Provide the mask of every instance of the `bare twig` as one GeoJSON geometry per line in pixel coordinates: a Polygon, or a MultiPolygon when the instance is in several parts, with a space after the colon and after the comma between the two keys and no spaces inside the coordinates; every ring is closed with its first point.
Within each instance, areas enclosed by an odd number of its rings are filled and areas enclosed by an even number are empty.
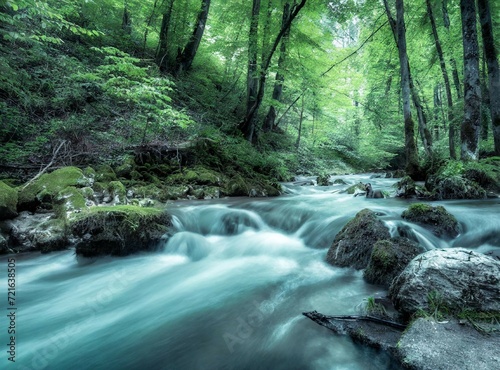
{"type": "Polygon", "coordinates": [[[58,146],[55,150],[52,157],[51,161],[35,176],[24,185],[23,190],[28,186],[34,181],[37,179],[49,169],[52,165],[53,164],[56,157],[61,148],[63,147],[66,142],[66,140],[64,140],[60,142],[58,146]]]}

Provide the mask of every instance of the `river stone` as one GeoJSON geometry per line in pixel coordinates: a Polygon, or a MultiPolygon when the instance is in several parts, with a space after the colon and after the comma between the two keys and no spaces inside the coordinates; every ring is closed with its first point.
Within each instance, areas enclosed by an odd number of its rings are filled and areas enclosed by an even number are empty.
{"type": "Polygon", "coordinates": [[[346,267],[352,267],[358,269],[366,268],[369,262],[373,246],[377,241],[390,238],[389,230],[380,219],[379,220],[374,212],[368,209],[364,209],[356,214],[355,218],[349,221],[336,236],[334,241],[327,254],[326,258],[327,262],[335,266],[346,267]]]}
{"type": "Polygon", "coordinates": [[[460,225],[455,217],[451,214],[442,206],[433,207],[427,204],[419,203],[415,203],[402,213],[401,217],[408,221],[416,223],[430,229],[436,236],[441,237],[454,238],[459,235],[462,230],[460,225]]]}
{"type": "Polygon", "coordinates": [[[6,184],[2,181],[0,181],[0,220],[10,219],[17,216],[17,211],[16,209],[18,201],[18,195],[17,190],[12,188],[6,184]]]}
{"type": "Polygon", "coordinates": [[[446,370],[450,369],[473,370],[483,370],[500,369],[500,335],[494,333],[488,337],[467,325],[461,325],[453,319],[442,324],[430,319],[419,318],[402,335],[396,347],[396,355],[400,360],[405,368],[424,370],[446,370]]]}
{"type": "Polygon", "coordinates": [[[389,287],[395,277],[401,273],[411,260],[422,251],[418,244],[406,238],[395,238],[388,240],[380,240],[376,242],[373,248],[368,266],[365,270],[363,276],[366,281],[370,283],[383,285],[389,287]]]}
{"type": "Polygon", "coordinates": [[[485,255],[461,248],[432,250],[422,254],[413,259],[403,271],[393,282],[390,288],[389,294],[397,310],[405,316],[410,316],[420,310],[428,312],[438,309],[451,313],[466,310],[481,312],[500,312],[500,262],[485,255]]]}

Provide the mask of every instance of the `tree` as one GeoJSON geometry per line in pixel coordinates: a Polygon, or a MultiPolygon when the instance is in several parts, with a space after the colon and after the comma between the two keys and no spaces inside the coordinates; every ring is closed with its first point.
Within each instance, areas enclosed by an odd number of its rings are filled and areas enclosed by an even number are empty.
{"type": "Polygon", "coordinates": [[[484,49],[484,53],[488,70],[489,98],[489,103],[492,121],[492,125],[494,140],[494,149],[496,155],[500,155],[500,73],[496,50],[494,41],[493,30],[489,0],[477,0],[484,49]]]}
{"type": "MultiPolygon", "coordinates": [[[[272,97],[273,102],[280,102],[281,96],[283,91],[283,87],[285,78],[283,70],[286,58],[287,49],[287,45],[289,38],[290,28],[284,35],[280,45],[280,53],[278,61],[278,70],[276,74],[272,97]]],[[[275,104],[272,103],[266,116],[263,126],[263,131],[268,131],[272,130],[275,124],[276,115],[276,111],[275,104]]],[[[286,1],[284,7],[283,11],[282,24],[282,28],[286,23],[290,15],[290,2],[286,1]]]]}
{"type": "Polygon", "coordinates": [[[176,61],[175,74],[177,75],[189,69],[193,62],[202,39],[209,12],[210,4],[210,0],[201,0],[201,6],[193,32],[193,33],[187,44],[182,51],[178,57],[176,61]]]}
{"type": "Polygon", "coordinates": [[[167,71],[168,53],[168,45],[169,33],[172,11],[174,4],[175,0],[168,0],[165,11],[162,16],[162,20],[159,35],[159,42],[158,49],[156,55],[156,62],[160,70],[163,72],[167,71]]]}
{"type": "Polygon", "coordinates": [[[461,159],[465,161],[470,160],[478,160],[479,148],[479,141],[481,126],[481,91],[479,73],[479,51],[476,26],[476,13],[474,0],[461,0],[460,4],[462,23],[462,28],[464,59],[464,117],[461,128],[461,159]]]}
{"type": "MultiPolygon", "coordinates": [[[[300,3],[293,5],[289,19],[281,28],[272,45],[265,59],[258,74],[258,84],[256,94],[247,94],[247,107],[246,114],[239,127],[248,141],[254,142],[255,124],[255,120],[264,95],[265,84],[269,67],[273,56],[280,42],[284,35],[290,27],[293,21],[304,6],[307,0],[301,0],[300,3]]],[[[249,43],[249,69],[247,83],[248,81],[247,91],[252,83],[252,89],[255,82],[250,70],[253,64],[252,59],[254,56],[251,49],[254,41],[249,42],[249,43]]],[[[258,22],[253,20],[253,16],[256,12],[257,4],[260,11],[260,0],[253,0],[252,22],[258,22]]],[[[250,26],[250,38],[257,37],[257,31],[250,26]]]]}
{"type": "Polygon", "coordinates": [[[430,0],[426,0],[427,10],[427,14],[430,21],[437,54],[439,58],[441,70],[444,82],[447,101],[448,107],[449,135],[449,152],[451,158],[456,159],[455,148],[455,133],[453,121],[454,120],[453,113],[453,101],[451,91],[450,83],[445,60],[439,37],[433,12],[431,2],[430,0]]]}

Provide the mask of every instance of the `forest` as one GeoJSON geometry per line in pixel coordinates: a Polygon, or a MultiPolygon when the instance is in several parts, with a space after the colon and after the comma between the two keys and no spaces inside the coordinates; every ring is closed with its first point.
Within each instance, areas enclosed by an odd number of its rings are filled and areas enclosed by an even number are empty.
{"type": "Polygon", "coordinates": [[[283,369],[290,370],[439,369],[490,370],[500,364],[500,89],[500,0],[0,0],[0,290],[9,314],[0,319],[1,335],[6,334],[0,364],[22,369],[283,369]]]}
{"type": "MultiPolygon", "coordinates": [[[[53,165],[83,165],[95,163],[116,163],[126,153],[165,151],[203,141],[215,144],[223,153],[217,153],[238,163],[224,164],[238,171],[258,171],[277,181],[288,180],[292,175],[355,172],[386,169],[403,169],[416,180],[424,180],[427,174],[450,161],[477,161],[481,158],[500,154],[500,103],[498,57],[500,3],[488,1],[469,1],[374,1],[350,0],[328,1],[190,1],[186,0],[140,1],[25,1],[1,1],[0,6],[0,93],[1,99],[0,156],[4,167],[43,167],[53,160],[53,165]]],[[[197,161],[208,162],[203,155],[197,161]]]]}

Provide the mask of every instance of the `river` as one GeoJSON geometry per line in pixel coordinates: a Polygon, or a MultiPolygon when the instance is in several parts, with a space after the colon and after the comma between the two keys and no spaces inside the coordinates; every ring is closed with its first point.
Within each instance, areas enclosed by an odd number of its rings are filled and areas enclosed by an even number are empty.
{"type": "MultiPolygon", "coordinates": [[[[364,282],[360,271],[325,264],[325,255],[337,232],[361,209],[369,208],[377,212],[395,236],[402,225],[426,248],[464,246],[483,252],[500,251],[500,204],[499,200],[435,202],[446,207],[463,225],[465,232],[451,243],[440,240],[421,227],[403,222],[400,216],[410,201],[399,199],[370,199],[339,193],[346,185],[323,187],[285,185],[288,194],[275,198],[244,198],[209,201],[177,201],[167,206],[173,216],[176,233],[156,252],[119,258],[109,257],[87,260],[77,259],[73,249],[44,255],[35,253],[16,256],[16,363],[4,368],[22,369],[328,369],[400,369],[386,354],[354,344],[350,339],[337,335],[302,316],[302,312],[316,310],[325,314],[356,314],[369,296],[385,294],[384,288],[364,282]]],[[[345,177],[350,183],[370,181],[377,189],[390,189],[394,179],[369,179],[367,175],[345,177]]],[[[2,363],[7,363],[7,330],[2,326],[2,363]]],[[[3,275],[0,290],[6,291],[6,279],[3,275]]],[[[2,256],[0,263],[7,267],[7,257],[2,256]]]]}

